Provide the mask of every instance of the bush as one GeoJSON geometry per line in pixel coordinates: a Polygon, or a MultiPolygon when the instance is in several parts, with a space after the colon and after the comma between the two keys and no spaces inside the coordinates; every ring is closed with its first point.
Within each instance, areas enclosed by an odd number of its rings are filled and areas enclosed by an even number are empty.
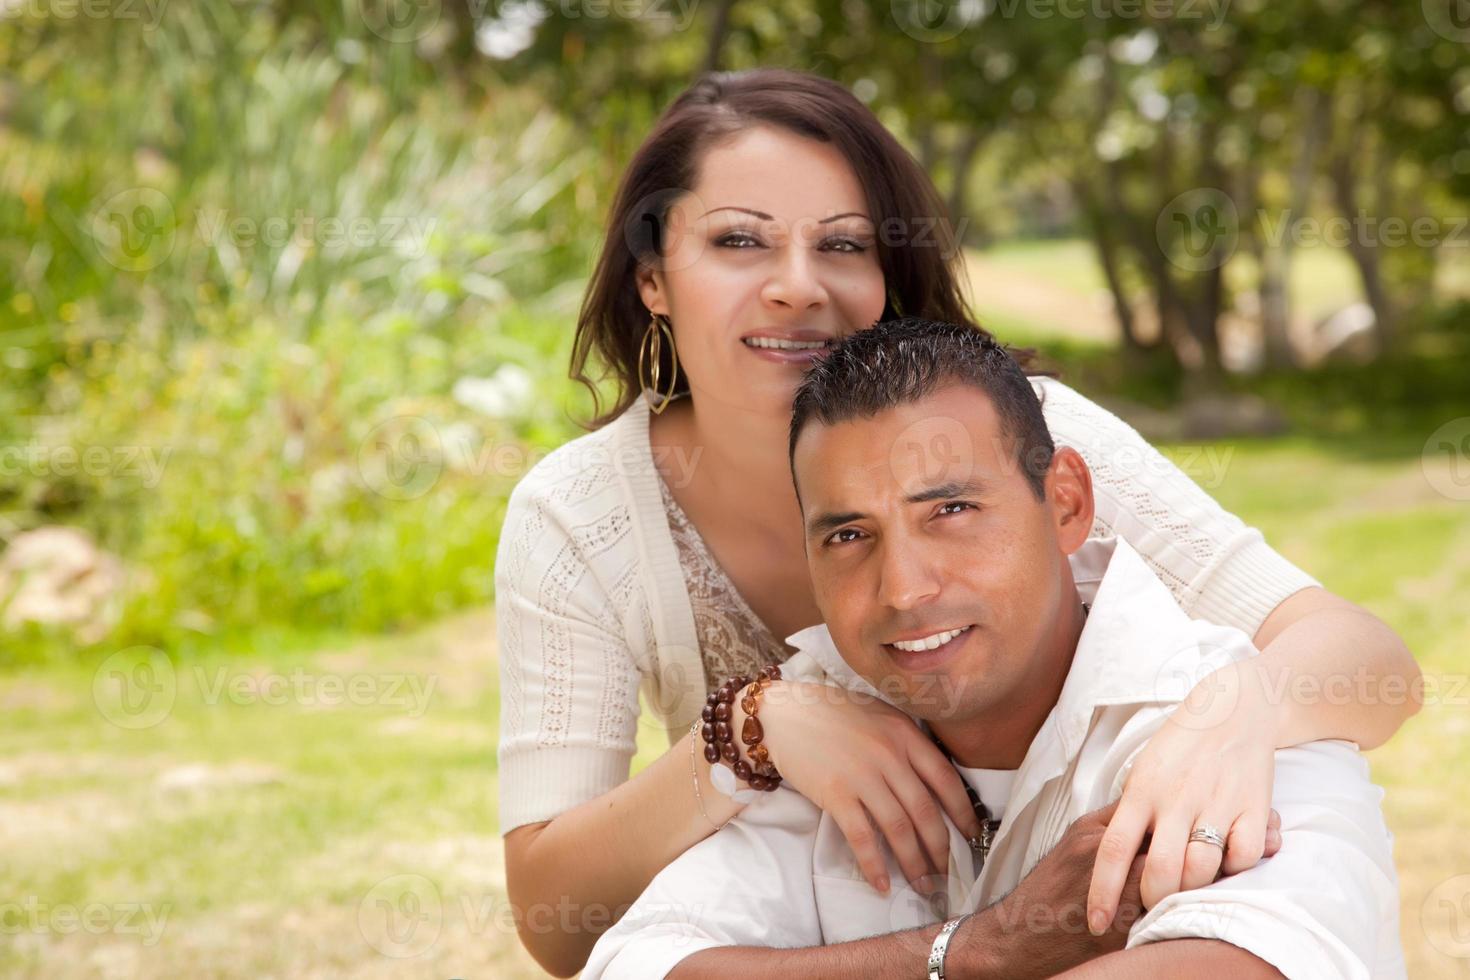
{"type": "MultiPolygon", "coordinates": [[[[524,460],[574,431],[558,407],[581,397],[564,378],[575,301],[588,264],[590,213],[598,198],[584,149],[564,122],[513,91],[487,106],[452,88],[410,83],[399,46],[341,38],[332,46],[238,5],[212,0],[171,11],[136,50],[81,22],[60,44],[48,24],[27,24],[0,43],[0,65],[23,81],[0,131],[15,164],[0,173],[0,260],[20,274],[0,282],[0,449],[0,540],[42,523],[81,525],[129,563],[132,583],[121,627],[108,643],[178,644],[193,634],[273,626],[385,629],[490,598],[493,557],[505,497],[524,460]]],[[[34,633],[7,643],[11,655],[61,639],[34,633]]]]}

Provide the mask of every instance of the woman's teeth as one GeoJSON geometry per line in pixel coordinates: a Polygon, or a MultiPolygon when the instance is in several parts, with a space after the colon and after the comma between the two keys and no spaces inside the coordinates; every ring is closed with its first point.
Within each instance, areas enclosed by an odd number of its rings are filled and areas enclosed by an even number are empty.
{"type": "Polygon", "coordinates": [[[970,629],[970,625],[966,627],[934,634],[918,640],[910,641],[893,641],[892,646],[904,652],[917,652],[935,649],[940,646],[970,629]]]}
{"type": "Polygon", "coordinates": [[[812,350],[824,348],[829,345],[829,341],[799,341],[762,337],[743,338],[745,344],[752,347],[785,350],[812,350]]]}

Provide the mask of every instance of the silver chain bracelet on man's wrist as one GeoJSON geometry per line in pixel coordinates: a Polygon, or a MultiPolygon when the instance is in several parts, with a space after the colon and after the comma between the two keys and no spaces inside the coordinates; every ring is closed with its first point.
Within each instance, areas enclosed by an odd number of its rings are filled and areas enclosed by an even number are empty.
{"type": "Polygon", "coordinates": [[[946,922],[934,941],[929,954],[927,980],[945,980],[944,967],[948,944],[953,934],[964,921],[969,918],[972,913],[967,913],[951,919],[946,922]]]}

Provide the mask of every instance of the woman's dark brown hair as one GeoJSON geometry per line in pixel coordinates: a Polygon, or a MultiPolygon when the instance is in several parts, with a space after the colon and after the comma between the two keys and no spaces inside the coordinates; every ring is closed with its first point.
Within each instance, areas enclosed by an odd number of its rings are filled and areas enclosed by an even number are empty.
{"type": "MultiPolygon", "coordinates": [[[[924,170],[864,104],[839,83],[813,75],[781,68],[704,75],[672,103],[634,156],[616,194],[603,247],[579,315],[570,376],[590,388],[597,406],[599,393],[587,370],[594,355],[609,368],[617,386],[614,404],[591,422],[594,428],[614,420],[640,395],[639,351],[650,317],[638,292],[635,273],[640,262],[655,266],[660,256],[668,207],[679,195],[693,188],[702,154],[713,145],[757,125],[771,125],[833,145],[853,169],[865,191],[887,294],[883,319],[913,315],[976,327],[962,297],[958,273],[962,260],[945,207],[924,170]],[[885,228],[901,228],[900,245],[885,244],[885,228]]],[[[666,344],[660,377],[669,377],[675,366],[666,344]]],[[[681,370],[676,394],[688,390],[681,370]]]]}

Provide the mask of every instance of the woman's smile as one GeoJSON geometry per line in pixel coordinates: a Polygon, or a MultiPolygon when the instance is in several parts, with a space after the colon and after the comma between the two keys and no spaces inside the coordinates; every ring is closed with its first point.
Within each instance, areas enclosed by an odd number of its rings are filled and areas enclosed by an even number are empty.
{"type": "Polygon", "coordinates": [[[793,364],[803,367],[809,366],[816,358],[835,344],[837,338],[823,332],[809,329],[791,329],[787,330],[760,330],[741,336],[741,342],[745,349],[761,359],[776,363],[793,364]]]}

